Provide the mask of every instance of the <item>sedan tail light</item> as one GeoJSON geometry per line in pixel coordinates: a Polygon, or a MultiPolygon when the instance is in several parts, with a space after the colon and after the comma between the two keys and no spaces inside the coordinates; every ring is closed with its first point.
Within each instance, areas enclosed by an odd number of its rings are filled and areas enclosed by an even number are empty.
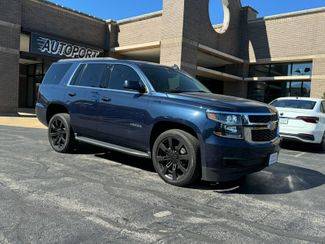
{"type": "Polygon", "coordinates": [[[319,117],[302,116],[301,116],[298,116],[297,119],[302,120],[308,123],[312,123],[317,124],[319,121],[319,117]]]}

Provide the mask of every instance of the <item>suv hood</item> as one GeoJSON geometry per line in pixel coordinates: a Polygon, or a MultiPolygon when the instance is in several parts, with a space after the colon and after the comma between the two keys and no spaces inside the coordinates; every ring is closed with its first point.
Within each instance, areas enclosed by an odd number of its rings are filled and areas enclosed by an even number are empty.
{"type": "Polygon", "coordinates": [[[189,103],[195,103],[202,106],[207,106],[207,108],[212,109],[219,111],[231,112],[264,113],[268,113],[276,111],[272,106],[259,102],[241,98],[210,93],[192,92],[194,93],[185,93],[173,94],[169,93],[166,95],[170,98],[178,99],[187,101],[189,103]]]}

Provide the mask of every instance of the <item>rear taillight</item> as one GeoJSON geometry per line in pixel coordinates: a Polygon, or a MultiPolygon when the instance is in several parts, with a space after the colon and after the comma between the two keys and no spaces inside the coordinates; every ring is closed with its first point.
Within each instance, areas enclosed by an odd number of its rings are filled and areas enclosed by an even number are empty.
{"type": "Polygon", "coordinates": [[[296,119],[302,120],[308,123],[312,123],[317,124],[319,121],[319,117],[302,116],[297,117],[296,119]]]}

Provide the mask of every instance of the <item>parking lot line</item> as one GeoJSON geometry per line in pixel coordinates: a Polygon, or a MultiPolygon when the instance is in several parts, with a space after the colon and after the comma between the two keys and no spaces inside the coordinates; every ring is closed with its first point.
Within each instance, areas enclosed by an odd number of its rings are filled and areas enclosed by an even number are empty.
{"type": "Polygon", "coordinates": [[[303,152],[301,153],[300,153],[294,156],[296,158],[298,158],[306,154],[307,153],[303,152]]]}

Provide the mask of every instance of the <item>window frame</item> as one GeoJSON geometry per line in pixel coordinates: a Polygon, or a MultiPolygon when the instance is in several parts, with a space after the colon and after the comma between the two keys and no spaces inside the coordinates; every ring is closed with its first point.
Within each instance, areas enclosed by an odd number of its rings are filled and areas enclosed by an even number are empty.
{"type": "Polygon", "coordinates": [[[304,62],[283,62],[265,63],[264,64],[262,63],[250,64],[249,67],[248,77],[252,78],[253,77],[269,77],[267,78],[274,77],[278,77],[276,76],[271,76],[272,64],[273,66],[278,65],[286,65],[289,67],[288,70],[288,74],[282,76],[297,76],[297,74],[294,74],[294,66],[297,65],[306,64],[310,64],[311,68],[310,72],[311,74],[307,75],[300,75],[303,76],[311,76],[312,73],[313,69],[313,61],[306,61],[304,62]],[[267,72],[266,76],[257,76],[255,75],[257,65],[258,66],[263,66],[267,67],[267,72]],[[254,73],[254,74],[253,76],[252,73],[254,73]],[[253,71],[254,69],[254,72],[253,71]]]}
{"type": "MultiPolygon", "coordinates": [[[[109,87],[103,88],[97,87],[99,88],[93,87],[77,86],[70,83],[74,80],[73,79],[80,68],[80,66],[90,64],[105,64],[113,66],[118,64],[127,66],[134,70],[136,72],[145,88],[146,88],[146,92],[140,94],[145,95],[155,90],[151,87],[152,86],[147,84],[146,79],[147,79],[145,75],[143,74],[142,74],[141,70],[139,71],[130,64],[126,63],[118,62],[106,62],[104,61],[100,62],[79,62],[75,68],[72,75],[71,75],[67,84],[68,87],[75,87],[87,89],[103,90],[110,91],[120,92],[124,93],[139,94],[139,92],[127,90],[119,90],[107,88],[109,87]]],[[[109,81],[107,84],[108,85],[109,81]]]]}
{"type": "MultiPolygon", "coordinates": [[[[29,74],[29,69],[28,67],[27,74],[27,78],[31,77],[35,78],[36,77],[42,77],[41,82],[41,84],[46,85],[58,85],[62,83],[72,67],[73,67],[73,64],[71,63],[53,63],[49,68],[45,74],[37,74],[39,75],[34,74],[36,73],[36,67],[35,65],[31,65],[33,66],[33,74],[29,74]],[[46,77],[47,79],[48,70],[49,72],[51,68],[52,70],[54,66],[58,66],[60,65],[67,65],[69,66],[67,70],[66,70],[61,78],[58,82],[52,83],[47,83],[45,79],[46,77]]],[[[44,73],[44,65],[42,65],[42,67],[43,73],[44,73]]]]}
{"type": "MultiPolygon", "coordinates": [[[[100,86],[96,87],[81,85],[76,84],[72,84],[72,82],[77,82],[83,74],[88,65],[92,65],[99,64],[103,65],[103,64],[108,66],[112,66],[111,64],[107,63],[101,63],[96,62],[92,63],[82,63],[77,66],[74,72],[71,77],[70,82],[69,80],[69,85],[71,86],[84,88],[101,89],[105,89],[105,86],[101,86],[104,85],[103,80],[100,81],[100,86]],[[75,79],[76,77],[76,81],[75,79]]],[[[113,67],[109,67],[111,73],[111,68],[113,67]]],[[[108,82],[106,84],[106,88],[107,88],[108,82]]]]}
{"type": "Polygon", "coordinates": [[[144,93],[148,93],[148,88],[145,83],[141,77],[141,76],[131,65],[120,63],[112,63],[111,72],[110,78],[108,82],[106,90],[107,89],[113,91],[127,92],[132,93],[140,93],[136,91],[133,91],[125,89],[118,89],[110,88],[109,85],[111,81],[112,74],[114,71],[115,66],[118,65],[124,66],[129,68],[135,72],[135,73],[138,77],[139,78],[139,82],[146,88],[146,92],[144,93]]]}

